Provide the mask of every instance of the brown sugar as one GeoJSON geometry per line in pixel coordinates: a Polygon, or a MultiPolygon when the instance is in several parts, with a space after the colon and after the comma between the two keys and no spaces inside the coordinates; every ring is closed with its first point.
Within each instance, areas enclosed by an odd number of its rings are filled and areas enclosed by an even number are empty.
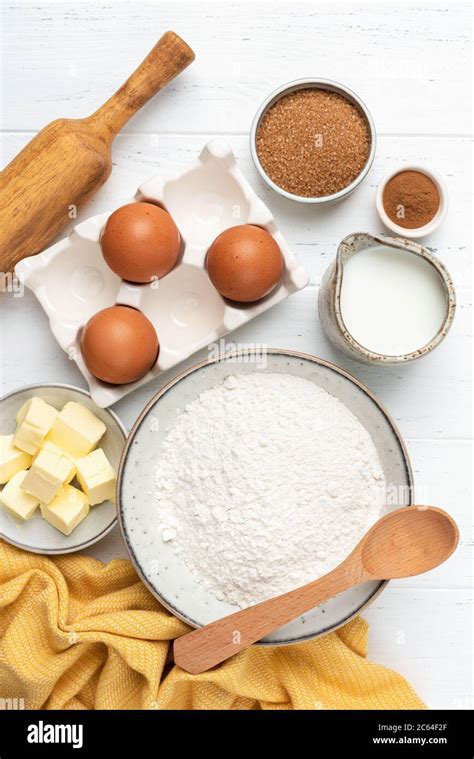
{"type": "Polygon", "coordinates": [[[288,192],[303,197],[323,197],[339,192],[354,181],[366,164],[371,146],[370,130],[366,118],[359,108],[342,95],[320,88],[310,88],[295,91],[284,95],[271,106],[263,117],[257,131],[256,146],[259,160],[268,177],[277,185],[288,192]]]}
{"type": "Polygon", "coordinates": [[[397,174],[388,181],[383,193],[383,206],[389,218],[396,224],[402,227],[410,229],[421,228],[430,222],[436,214],[440,205],[440,196],[436,184],[426,175],[418,171],[408,170],[397,174]]]}

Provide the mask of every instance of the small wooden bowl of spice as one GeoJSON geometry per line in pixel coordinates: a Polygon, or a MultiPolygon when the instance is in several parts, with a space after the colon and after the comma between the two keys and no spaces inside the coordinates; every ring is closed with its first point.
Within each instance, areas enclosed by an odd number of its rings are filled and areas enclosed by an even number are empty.
{"type": "Polygon", "coordinates": [[[341,199],[353,191],[366,176],[374,160],[376,145],[375,127],[369,111],[357,95],[344,85],[325,79],[302,79],[283,85],[270,94],[258,109],[251,128],[250,141],[251,152],[257,170],[267,185],[286,198],[306,204],[322,204],[341,199]]]}
{"type": "Polygon", "coordinates": [[[408,165],[391,171],[384,176],[378,187],[376,198],[376,205],[380,218],[386,227],[399,236],[411,238],[420,238],[431,234],[439,225],[445,216],[448,205],[448,196],[446,187],[440,176],[435,172],[419,166],[408,165]]]}

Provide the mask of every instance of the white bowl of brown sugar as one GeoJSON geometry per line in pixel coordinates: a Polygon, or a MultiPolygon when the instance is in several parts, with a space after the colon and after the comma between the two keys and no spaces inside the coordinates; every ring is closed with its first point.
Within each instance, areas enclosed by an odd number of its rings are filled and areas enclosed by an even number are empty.
{"type": "Polygon", "coordinates": [[[336,201],[350,194],[366,176],[374,160],[376,147],[376,132],[372,117],[362,100],[345,85],[326,79],[300,79],[281,86],[272,92],[259,107],[251,127],[250,142],[252,156],[257,170],[267,185],[286,198],[303,203],[320,204],[336,201]]]}

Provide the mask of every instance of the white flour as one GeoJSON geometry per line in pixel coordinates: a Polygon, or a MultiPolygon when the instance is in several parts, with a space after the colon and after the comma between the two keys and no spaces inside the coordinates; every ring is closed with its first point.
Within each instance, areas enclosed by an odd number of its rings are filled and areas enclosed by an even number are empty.
{"type": "Polygon", "coordinates": [[[353,414],[337,399],[308,380],[289,375],[265,373],[249,373],[228,377],[223,383],[203,393],[180,414],[163,444],[156,481],[158,513],[162,539],[171,542],[195,578],[218,598],[244,607],[299,586],[326,573],[345,557],[380,514],[380,496],[385,484],[382,468],[372,438],[353,414]]]}

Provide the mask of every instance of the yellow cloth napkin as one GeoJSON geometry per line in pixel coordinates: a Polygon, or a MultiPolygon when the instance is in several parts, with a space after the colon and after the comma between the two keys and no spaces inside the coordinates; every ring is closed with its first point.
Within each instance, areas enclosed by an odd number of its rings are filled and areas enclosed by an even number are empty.
{"type": "Polygon", "coordinates": [[[364,709],[420,709],[425,707],[411,687],[400,675],[384,667],[367,661],[368,624],[359,617],[337,631],[314,641],[292,646],[248,649],[209,673],[193,676],[172,665],[170,641],[188,630],[187,626],[164,609],[145,588],[128,560],[115,560],[108,564],[80,555],[48,558],[22,551],[0,541],[0,699],[24,699],[25,709],[364,709]]]}

